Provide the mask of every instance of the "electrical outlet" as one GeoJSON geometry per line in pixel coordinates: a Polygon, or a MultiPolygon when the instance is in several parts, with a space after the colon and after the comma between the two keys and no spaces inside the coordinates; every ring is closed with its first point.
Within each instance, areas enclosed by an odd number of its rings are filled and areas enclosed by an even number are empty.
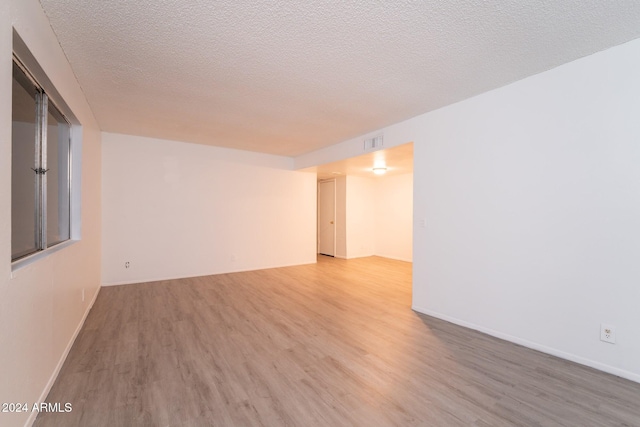
{"type": "Polygon", "coordinates": [[[125,262],[125,267],[127,270],[130,266],[130,262],[126,261],[128,262],[125,262]]]}
{"type": "Polygon", "coordinates": [[[426,228],[426,224],[427,222],[426,218],[422,218],[421,220],[420,218],[419,224],[420,222],[420,227],[422,228],[426,228]]]}
{"type": "Polygon", "coordinates": [[[601,341],[607,342],[610,343],[615,344],[616,340],[616,336],[615,327],[611,325],[605,324],[601,324],[601,330],[600,337],[601,341]]]}

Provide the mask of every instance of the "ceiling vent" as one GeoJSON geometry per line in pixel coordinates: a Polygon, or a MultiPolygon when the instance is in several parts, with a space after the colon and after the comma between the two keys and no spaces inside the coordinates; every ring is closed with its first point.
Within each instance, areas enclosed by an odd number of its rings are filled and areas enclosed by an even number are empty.
{"type": "Polygon", "coordinates": [[[363,147],[364,151],[369,151],[378,149],[383,147],[383,135],[377,135],[379,136],[372,137],[364,140],[364,145],[363,147]]]}

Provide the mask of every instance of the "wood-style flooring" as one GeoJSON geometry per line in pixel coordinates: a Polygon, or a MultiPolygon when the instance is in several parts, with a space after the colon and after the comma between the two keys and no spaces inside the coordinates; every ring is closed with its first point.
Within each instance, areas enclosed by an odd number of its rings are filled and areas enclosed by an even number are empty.
{"type": "Polygon", "coordinates": [[[640,384],[628,381],[411,311],[411,264],[377,257],[348,260],[319,257],[318,264],[176,280],[102,288],[99,295],[49,395],[47,401],[73,404],[69,413],[40,413],[34,426],[410,426],[640,426],[640,384]]]}

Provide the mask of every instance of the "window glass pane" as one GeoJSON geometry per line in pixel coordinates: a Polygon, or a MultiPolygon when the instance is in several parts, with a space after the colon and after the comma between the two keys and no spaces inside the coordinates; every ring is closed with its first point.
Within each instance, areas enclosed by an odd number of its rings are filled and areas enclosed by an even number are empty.
{"type": "Polygon", "coordinates": [[[36,109],[35,94],[36,88],[17,65],[13,64],[12,109],[12,198],[11,206],[12,212],[12,259],[16,259],[37,251],[36,238],[35,200],[36,196],[36,173],[31,169],[35,167],[36,109]]]}
{"type": "Polygon", "coordinates": [[[47,247],[70,239],[70,223],[69,172],[70,126],[55,106],[49,101],[47,120],[47,170],[46,176],[47,182],[47,247]]]}

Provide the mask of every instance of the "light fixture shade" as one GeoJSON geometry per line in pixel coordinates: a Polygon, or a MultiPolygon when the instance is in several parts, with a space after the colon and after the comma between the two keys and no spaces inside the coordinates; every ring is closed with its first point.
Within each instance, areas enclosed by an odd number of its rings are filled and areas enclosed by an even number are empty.
{"type": "Polygon", "coordinates": [[[387,168],[385,167],[374,167],[373,170],[374,174],[379,175],[385,174],[387,170],[387,168]]]}

